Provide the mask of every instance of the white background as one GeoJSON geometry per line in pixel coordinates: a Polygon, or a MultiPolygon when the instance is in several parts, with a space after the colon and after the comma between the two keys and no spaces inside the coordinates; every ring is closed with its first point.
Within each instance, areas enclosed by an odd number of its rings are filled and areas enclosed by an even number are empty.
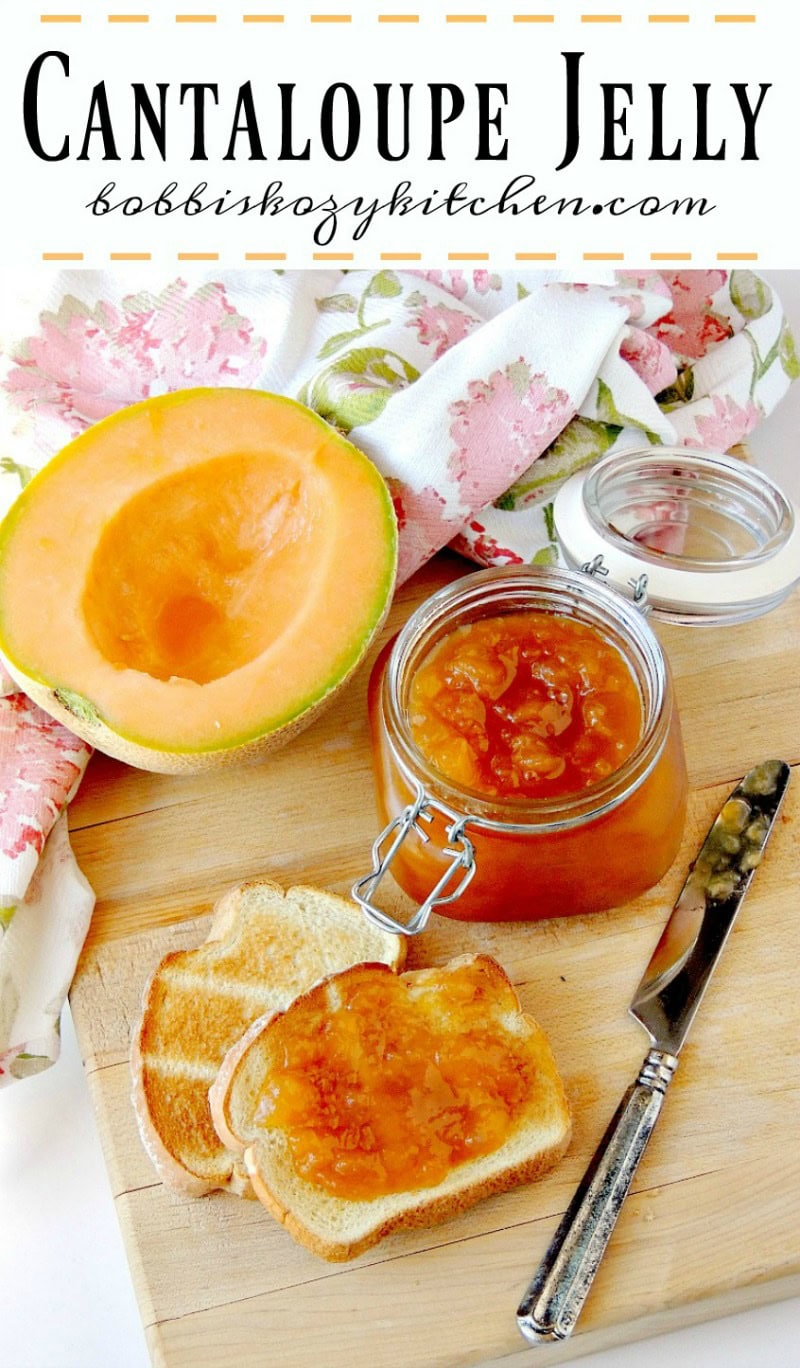
{"type": "Polygon", "coordinates": [[[749,11],[755,7],[693,0],[689,24],[650,24],[648,12],[675,10],[672,4],[467,5],[467,10],[488,12],[486,24],[448,24],[448,4],[348,3],[352,24],[311,25],[310,11],[337,9],[330,4],[290,5],[283,24],[242,24],[250,4],[204,4],[199,9],[219,13],[216,24],[176,25],[175,10],[198,8],[143,0],[134,8],[151,13],[148,25],[108,24],[108,0],[83,0],[81,24],[40,24],[41,5],[5,5],[6,41],[0,45],[0,109],[6,190],[5,249],[24,264],[39,263],[44,251],[81,251],[86,266],[106,265],[111,252],[146,251],[164,264],[183,251],[217,251],[225,264],[238,265],[247,251],[285,251],[288,266],[308,266],[314,248],[308,220],[226,216],[90,217],[84,207],[108,180],[117,181],[117,193],[152,199],[172,179],[186,195],[199,180],[208,181],[209,195],[258,195],[273,178],[283,179],[287,195],[387,197],[399,180],[411,179],[417,198],[463,180],[491,201],[516,174],[531,173],[548,199],[581,195],[591,204],[612,198],[705,196],[718,207],[708,218],[528,216],[380,218],[360,245],[351,241],[351,221],[328,248],[355,251],[355,265],[374,265],[380,251],[421,251],[424,265],[441,266],[449,251],[488,252],[493,266],[509,265],[518,251],[556,251],[559,265],[578,264],[586,251],[621,252],[641,267],[653,252],[691,252],[698,263],[709,266],[720,252],[757,252],[762,267],[797,265],[798,177],[785,171],[795,108],[795,58],[785,7],[776,0],[760,0],[755,24],[718,24],[718,10],[749,11]],[[376,152],[373,83],[412,81],[412,155],[404,162],[382,163],[376,152]],[[323,91],[338,80],[353,84],[364,112],[361,141],[351,161],[331,161],[320,147],[319,114],[323,91]],[[70,160],[49,164],[35,157],[24,136],[20,104],[26,75],[35,56],[52,49],[70,54],[69,79],[51,58],[41,78],[41,139],[54,152],[69,135],[70,160]],[[156,100],[155,82],[170,81],[166,164],[146,137],[144,162],[132,163],[132,81],[145,82],[156,100]],[[475,163],[477,130],[475,82],[507,82],[509,99],[502,126],[509,143],[508,161],[475,163]],[[602,162],[602,81],[632,85],[626,136],[633,138],[633,161],[602,162]],[[465,113],[445,131],[445,163],[430,164],[427,82],[456,82],[468,97],[465,113]],[[235,162],[225,162],[238,86],[251,79],[267,162],[238,160],[247,151],[241,139],[235,162]],[[582,51],[581,149],[574,164],[556,173],[565,146],[563,51],[582,51]],[[220,103],[208,113],[208,163],[192,163],[190,112],[177,101],[180,82],[217,82],[220,103]],[[103,163],[98,135],[92,137],[88,160],[80,162],[92,86],[105,82],[120,162],[103,163]],[[279,161],[278,82],[296,82],[296,146],[311,138],[309,164],[279,161]],[[759,161],[742,163],[742,120],[730,82],[749,83],[754,104],[760,82],[772,82],[756,124],[759,161]],[[649,162],[652,124],[649,83],[665,82],[664,150],[682,140],[681,160],[649,162]],[[709,83],[709,149],[726,143],[726,160],[695,162],[696,119],[694,83],[709,83]],[[419,25],[377,24],[381,10],[421,10],[419,25]],[[555,9],[554,24],[515,24],[512,16],[519,10],[555,9]],[[619,24],[585,24],[580,13],[610,9],[621,15],[619,24]]]}
{"type": "MultiPolygon", "coordinates": [[[[0,1365],[4,1368],[146,1368],[148,1359],[71,1022],[65,1013],[63,1057],[53,1069],[0,1092],[0,1365]]],[[[648,1341],[580,1360],[589,1368],[636,1368],[645,1360],[650,1368],[771,1368],[797,1368],[800,1364],[800,1300],[792,1300],[648,1341]]],[[[800,382],[750,441],[758,460],[800,504],[800,382]]],[[[800,338],[800,272],[768,275],[780,294],[796,333],[800,338]]],[[[530,1270],[520,1269],[521,1287],[530,1270]]],[[[398,1351],[398,1368],[405,1367],[398,1351]]]]}

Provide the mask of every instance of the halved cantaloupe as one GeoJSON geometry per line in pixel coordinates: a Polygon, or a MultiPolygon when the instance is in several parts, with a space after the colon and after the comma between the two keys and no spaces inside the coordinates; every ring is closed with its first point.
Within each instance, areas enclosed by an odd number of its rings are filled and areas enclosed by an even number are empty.
{"type": "Polygon", "coordinates": [[[205,768],[273,748],[309,722],[355,669],[388,609],[396,567],[396,524],[386,484],[368,459],[320,418],[294,401],[257,391],[197,388],[151,399],[106,418],[71,442],[27,486],[0,529],[0,648],[11,674],[37,703],[99,749],[143,768],[169,772],[205,768]]]}

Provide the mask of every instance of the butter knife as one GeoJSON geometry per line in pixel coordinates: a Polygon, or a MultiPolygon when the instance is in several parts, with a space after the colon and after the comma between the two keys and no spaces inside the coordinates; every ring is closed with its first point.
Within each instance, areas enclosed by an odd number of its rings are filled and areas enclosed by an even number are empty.
{"type": "Polygon", "coordinates": [[[787,787],[790,769],[784,761],[768,760],[753,768],[732,792],[709,830],[628,1010],[647,1031],[652,1042],[637,1079],[624,1096],[517,1310],[517,1323],[524,1338],[532,1345],[563,1340],[573,1331],[639,1163],[654,1128],[690,1026],[763,853],[787,787]]]}

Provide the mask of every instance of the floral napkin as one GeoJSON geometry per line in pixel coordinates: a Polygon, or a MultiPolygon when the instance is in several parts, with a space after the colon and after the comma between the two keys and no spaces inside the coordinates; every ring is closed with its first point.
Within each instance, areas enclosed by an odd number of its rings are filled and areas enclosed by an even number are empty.
{"type": "MultiPolygon", "coordinates": [[[[751,271],[607,272],[578,282],[553,272],[425,271],[282,272],[228,271],[163,279],[151,268],[113,275],[84,271],[0,280],[0,516],[37,468],[86,425],[142,398],[197,384],[257,387],[293,395],[313,407],[370,455],[390,485],[400,525],[400,576],[405,578],[446,542],[483,564],[556,560],[551,501],[561,481],[602,454],[633,445],[671,443],[725,449],[742,440],[777,402],[800,369],[781,307],[767,284],[751,271]]],[[[0,674],[0,820],[0,1084],[52,1063],[58,1053],[57,1020],[91,913],[92,895],[71,857],[63,812],[88,761],[88,749],[36,709],[0,674]]]]}

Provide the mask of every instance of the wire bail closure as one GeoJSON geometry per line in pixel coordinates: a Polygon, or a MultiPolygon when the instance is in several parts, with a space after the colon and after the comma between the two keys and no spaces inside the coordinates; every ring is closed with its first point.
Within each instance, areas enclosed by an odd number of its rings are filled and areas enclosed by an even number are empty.
{"type": "Polygon", "coordinates": [[[424,930],[434,908],[454,901],[464,892],[476,871],[474,846],[463,830],[470,817],[459,815],[428,795],[419,783],[415,783],[415,800],[388,824],[374,842],[372,849],[373,870],[353,885],[352,895],[370,921],[380,929],[408,936],[415,936],[424,930]],[[440,849],[452,862],[407,924],[403,924],[373,904],[371,899],[400,847],[412,832],[424,843],[430,842],[430,835],[420,823],[430,823],[437,811],[449,822],[446,833],[448,843],[440,849]],[[449,893],[444,893],[460,870],[464,872],[458,883],[449,893]],[[382,850],[393,835],[387,850],[382,850]]]}
{"type": "MultiPolygon", "coordinates": [[[[648,601],[648,587],[649,579],[647,574],[643,572],[636,578],[632,578],[627,581],[628,586],[632,591],[632,600],[635,606],[646,616],[650,614],[650,605],[648,601]]],[[[608,578],[610,569],[605,565],[603,554],[598,552],[591,561],[587,561],[581,565],[581,571],[591,577],[608,578]]]]}

